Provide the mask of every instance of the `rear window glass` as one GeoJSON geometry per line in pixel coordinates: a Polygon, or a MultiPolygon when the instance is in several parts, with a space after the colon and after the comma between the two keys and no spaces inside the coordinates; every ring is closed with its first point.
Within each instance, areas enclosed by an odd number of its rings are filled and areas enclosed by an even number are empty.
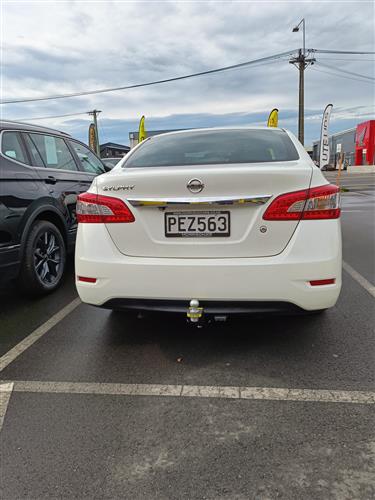
{"type": "Polygon", "coordinates": [[[254,163],[290,161],[299,159],[297,151],[288,135],[280,130],[246,130],[240,129],[235,130],[194,131],[168,135],[156,136],[147,140],[132,154],[126,160],[122,167],[129,168],[218,164],[254,163]]]}
{"type": "Polygon", "coordinates": [[[4,132],[2,139],[2,153],[10,158],[24,163],[28,163],[22,145],[20,137],[18,132],[4,132]]]}

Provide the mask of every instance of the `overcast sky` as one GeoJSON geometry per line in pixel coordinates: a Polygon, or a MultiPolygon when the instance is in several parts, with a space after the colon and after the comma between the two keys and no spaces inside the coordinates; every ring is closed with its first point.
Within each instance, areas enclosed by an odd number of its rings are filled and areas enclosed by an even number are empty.
{"type": "MultiPolygon", "coordinates": [[[[162,2],[18,1],[2,1],[2,22],[1,99],[51,95],[134,84],[217,68],[295,49],[302,45],[302,33],[292,33],[292,28],[304,16],[306,20],[306,44],[308,48],[367,51],[374,51],[374,2],[357,1],[353,2],[221,1],[162,2]]],[[[5,119],[22,119],[84,112],[96,108],[102,110],[99,120],[101,143],[111,141],[127,144],[129,131],[137,129],[140,116],[146,114],[146,129],[166,129],[232,125],[265,124],[270,110],[274,107],[280,108],[279,125],[297,132],[298,72],[288,61],[287,57],[275,62],[177,82],[98,95],[40,102],[0,106],[1,116],[5,119]]],[[[318,139],[322,112],[326,104],[331,102],[334,106],[331,124],[331,131],[344,130],[375,116],[374,81],[359,79],[350,74],[336,74],[336,68],[375,77],[374,56],[316,54],[317,63],[305,71],[305,106],[306,110],[305,143],[318,139]]],[[[64,130],[86,142],[89,116],[83,115],[34,122],[64,130]]]]}

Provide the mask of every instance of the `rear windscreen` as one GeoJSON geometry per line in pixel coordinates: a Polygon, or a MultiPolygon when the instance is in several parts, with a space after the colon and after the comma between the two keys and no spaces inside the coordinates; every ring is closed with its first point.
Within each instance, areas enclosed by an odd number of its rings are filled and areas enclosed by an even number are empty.
{"type": "Polygon", "coordinates": [[[124,168],[201,165],[216,164],[256,163],[290,161],[300,159],[297,151],[288,135],[282,130],[267,130],[262,129],[256,130],[240,130],[195,131],[156,136],[147,140],[127,158],[123,165],[124,168]]]}

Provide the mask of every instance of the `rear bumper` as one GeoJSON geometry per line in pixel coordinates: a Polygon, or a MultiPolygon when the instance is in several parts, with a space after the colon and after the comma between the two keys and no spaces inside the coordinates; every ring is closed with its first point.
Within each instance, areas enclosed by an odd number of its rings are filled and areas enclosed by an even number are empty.
{"type": "MultiPolygon", "coordinates": [[[[304,310],[293,304],[286,302],[235,301],[212,301],[202,300],[198,305],[203,308],[205,315],[236,315],[259,314],[296,314],[303,313],[304,310]]],[[[104,303],[101,307],[109,309],[132,311],[157,312],[180,313],[186,314],[189,304],[187,300],[175,300],[135,299],[118,298],[112,299],[104,303]]]]}
{"type": "Polygon", "coordinates": [[[253,310],[255,302],[268,304],[272,308],[272,303],[291,304],[305,310],[317,310],[331,307],[336,303],[341,287],[341,235],[339,220],[305,221],[300,223],[287,247],[280,255],[263,258],[207,259],[147,258],[125,256],[117,250],[104,226],[93,224],[80,224],[77,237],[76,252],[76,276],[95,277],[96,283],[76,282],[78,292],[83,302],[104,307],[111,307],[111,304],[130,304],[129,299],[143,300],[166,301],[173,305],[177,301],[184,306],[185,312],[190,299],[220,303],[227,303],[229,308],[235,302],[252,303],[253,310]],[[335,278],[335,284],[312,287],[308,281],[335,278]]]}

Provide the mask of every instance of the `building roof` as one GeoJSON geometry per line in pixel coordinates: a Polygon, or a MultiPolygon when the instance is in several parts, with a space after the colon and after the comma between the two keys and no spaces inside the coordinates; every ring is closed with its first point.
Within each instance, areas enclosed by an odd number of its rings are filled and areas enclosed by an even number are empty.
{"type": "Polygon", "coordinates": [[[103,149],[107,147],[109,148],[118,149],[126,151],[130,151],[130,147],[129,146],[116,143],[112,142],[108,142],[100,145],[100,149],[103,149]]]}

